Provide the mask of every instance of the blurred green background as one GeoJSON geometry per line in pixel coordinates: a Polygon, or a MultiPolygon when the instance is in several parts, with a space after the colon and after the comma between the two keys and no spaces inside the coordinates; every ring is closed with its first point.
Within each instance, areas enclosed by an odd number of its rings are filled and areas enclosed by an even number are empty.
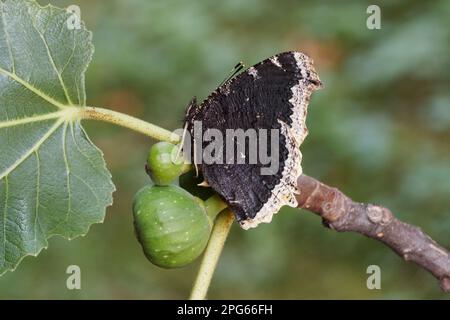
{"type": "MultiPolygon", "coordinates": [[[[311,55],[325,88],[313,95],[307,120],[310,133],[302,147],[304,172],[340,189],[357,201],[379,203],[391,208],[402,220],[419,225],[443,245],[450,249],[450,96],[449,91],[450,47],[450,1],[377,1],[382,13],[381,30],[368,30],[366,8],[373,1],[270,1],[258,0],[238,1],[72,0],[51,2],[59,6],[80,5],[83,20],[94,34],[95,54],[86,76],[88,103],[132,114],[170,129],[180,128],[184,109],[191,96],[205,97],[221,82],[235,63],[241,60],[249,66],[275,53],[287,50],[300,50],[311,55]]],[[[381,244],[356,234],[340,234],[324,228],[319,218],[305,211],[285,208],[271,223],[246,232],[234,225],[222,256],[209,294],[210,298],[258,299],[369,298],[450,298],[441,292],[435,279],[411,263],[406,263],[381,244]],[[382,273],[382,290],[368,290],[366,268],[372,264],[380,265],[382,273]]],[[[27,257],[16,270],[0,277],[0,298],[113,299],[180,299],[188,297],[199,261],[184,269],[164,270],[149,264],[133,234],[131,203],[133,194],[148,181],[143,167],[147,151],[153,141],[129,131],[104,124],[88,123],[87,128],[93,140],[103,151],[117,189],[114,206],[109,208],[104,225],[93,225],[87,236],[70,241],[54,237],[38,258],[27,257]],[[82,274],[82,290],[66,290],[66,267],[72,264],[80,265],[82,274]]]]}

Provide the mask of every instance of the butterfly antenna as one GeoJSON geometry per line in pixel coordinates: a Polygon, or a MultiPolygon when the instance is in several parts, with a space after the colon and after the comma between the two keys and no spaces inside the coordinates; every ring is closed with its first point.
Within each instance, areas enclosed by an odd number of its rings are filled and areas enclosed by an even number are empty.
{"type": "Polygon", "coordinates": [[[219,86],[219,87],[223,85],[225,83],[230,80],[246,66],[241,62],[238,62],[230,72],[230,74],[223,80],[219,86]]]}

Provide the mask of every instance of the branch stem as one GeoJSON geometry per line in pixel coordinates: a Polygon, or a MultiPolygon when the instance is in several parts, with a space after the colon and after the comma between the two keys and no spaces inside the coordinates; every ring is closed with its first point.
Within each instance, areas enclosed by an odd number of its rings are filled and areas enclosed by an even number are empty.
{"type": "Polygon", "coordinates": [[[179,135],[160,127],[132,116],[111,110],[95,107],[87,107],[79,109],[81,113],[79,118],[83,119],[87,119],[101,121],[110,123],[130,129],[160,141],[165,141],[173,143],[177,143],[180,139],[179,135]]]}
{"type": "MultiPolygon", "coordinates": [[[[445,248],[441,246],[418,228],[400,221],[386,208],[369,204],[362,204],[354,202],[337,189],[328,186],[306,175],[298,177],[298,187],[300,194],[297,198],[299,207],[315,213],[321,216],[325,225],[337,231],[353,231],[380,241],[408,261],[412,261],[435,276],[445,292],[450,292],[450,252],[445,248]]],[[[191,294],[190,299],[195,300],[205,299],[208,291],[209,286],[234,218],[231,210],[225,210],[217,216],[208,245],[205,251],[191,294]]],[[[110,123],[130,129],[158,140],[177,143],[181,140],[180,136],[167,130],[137,118],[118,112],[106,109],[93,107],[83,107],[66,111],[66,116],[75,119],[91,119],[110,123]]],[[[221,200],[213,197],[206,202],[208,214],[213,220],[216,213],[224,209],[225,205],[221,200]]],[[[186,165],[184,171],[190,170],[190,166],[186,165]]]]}
{"type": "Polygon", "coordinates": [[[195,282],[190,295],[190,300],[203,300],[205,299],[215,270],[224,245],[232,224],[234,217],[230,210],[226,210],[219,214],[215,222],[209,242],[204,254],[195,282]]]}
{"type": "Polygon", "coordinates": [[[218,214],[222,211],[227,208],[228,205],[216,194],[209,198],[204,202],[206,208],[207,214],[211,220],[212,221],[214,221],[218,214]]]}
{"type": "MultiPolygon", "coordinates": [[[[213,196],[205,202],[209,218],[213,221],[216,216],[215,223],[196,278],[191,294],[190,299],[195,300],[201,300],[205,299],[212,278],[224,245],[233,221],[234,217],[230,210],[224,211],[218,215],[218,213],[226,208],[226,204],[217,196],[213,196]]],[[[73,116],[79,119],[85,119],[101,121],[110,123],[130,129],[160,141],[165,141],[173,143],[177,143],[181,140],[180,136],[163,128],[134,117],[115,111],[102,108],[92,107],[84,107],[76,110],[73,116]]],[[[191,169],[191,165],[185,165],[182,172],[186,172],[191,169]]]]}
{"type": "Polygon", "coordinates": [[[313,178],[303,175],[297,181],[300,193],[297,197],[299,207],[318,214],[323,220],[324,225],[339,232],[356,232],[383,243],[407,261],[412,261],[436,277],[443,291],[450,293],[450,252],[427,235],[419,228],[401,221],[395,217],[389,209],[378,205],[357,203],[352,200],[339,190],[328,186],[313,178]]]}

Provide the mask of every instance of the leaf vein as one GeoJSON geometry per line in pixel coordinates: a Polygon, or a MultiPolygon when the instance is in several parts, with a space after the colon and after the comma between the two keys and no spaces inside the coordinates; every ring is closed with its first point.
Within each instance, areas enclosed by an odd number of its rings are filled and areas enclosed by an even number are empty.
{"type": "Polygon", "coordinates": [[[0,67],[0,73],[1,73],[9,77],[23,86],[44,100],[45,100],[56,107],[60,109],[64,109],[68,107],[68,106],[58,101],[57,100],[41,91],[25,80],[20,77],[16,74],[8,71],[3,68],[0,67]]]}
{"type": "Polygon", "coordinates": [[[67,101],[70,105],[73,105],[73,102],[72,102],[66,86],[59,71],[57,67],[49,46],[47,41],[36,25],[36,19],[28,12],[33,27],[39,36],[43,43],[46,49],[47,55],[54,71],[56,74],[66,97],[67,101]]]}
{"type": "Polygon", "coordinates": [[[71,196],[70,177],[70,168],[68,159],[67,154],[66,146],[67,134],[67,130],[68,122],[66,122],[63,131],[62,138],[63,156],[65,164],[66,170],[66,180],[68,195],[68,208],[66,214],[65,222],[66,224],[68,220],[71,212],[71,200],[72,194],[71,196]]]}
{"type": "Polygon", "coordinates": [[[36,149],[35,153],[37,162],[37,166],[36,179],[37,179],[36,186],[36,198],[35,207],[36,205],[35,211],[34,232],[34,244],[35,246],[34,251],[36,254],[38,250],[37,245],[37,228],[39,221],[39,216],[40,188],[40,160],[38,152],[36,149]]]}
{"type": "Polygon", "coordinates": [[[4,260],[3,265],[7,264],[6,263],[6,225],[8,210],[7,212],[8,204],[9,190],[9,186],[8,177],[6,177],[5,180],[5,202],[4,206],[3,223],[3,250],[4,260]]]}
{"type": "Polygon", "coordinates": [[[0,175],[0,180],[7,176],[14,170],[18,167],[34,152],[39,149],[42,145],[59,127],[62,124],[63,120],[59,119],[40,139],[15,162],[8,168],[3,172],[0,175]]]}
{"type": "Polygon", "coordinates": [[[22,125],[36,122],[40,122],[53,119],[58,118],[64,115],[64,111],[59,111],[61,112],[55,112],[41,115],[37,115],[29,117],[16,119],[3,122],[0,122],[0,129],[22,125]]]}
{"type": "Polygon", "coordinates": [[[74,33],[72,33],[73,37],[73,44],[71,53],[63,67],[61,71],[61,73],[62,75],[65,71],[67,67],[73,58],[75,53],[76,44],[75,37],[74,33]]]}
{"type": "Polygon", "coordinates": [[[5,21],[4,10],[4,5],[5,4],[1,3],[1,10],[2,22],[5,35],[6,42],[8,49],[9,54],[12,66],[12,72],[15,73],[15,60],[12,53],[12,48],[9,35],[5,21]]]}
{"type": "Polygon", "coordinates": [[[98,196],[90,184],[87,183],[84,179],[77,175],[73,173],[71,173],[72,176],[76,178],[80,181],[88,188],[95,198],[96,200],[96,207],[100,202],[100,200],[98,196]]]}
{"type": "Polygon", "coordinates": [[[103,175],[104,177],[108,177],[102,172],[99,172],[97,167],[96,165],[87,154],[83,151],[79,145],[75,136],[73,125],[73,123],[71,123],[70,122],[72,139],[76,148],[81,155],[86,159],[94,170],[101,175],[103,175]]]}

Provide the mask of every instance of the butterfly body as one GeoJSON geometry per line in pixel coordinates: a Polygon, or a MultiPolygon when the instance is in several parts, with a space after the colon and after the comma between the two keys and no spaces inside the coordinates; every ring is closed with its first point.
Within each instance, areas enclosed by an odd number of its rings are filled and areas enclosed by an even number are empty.
{"type": "Polygon", "coordinates": [[[191,135],[193,144],[199,143],[203,150],[212,142],[195,135],[195,122],[201,123],[203,132],[212,129],[223,134],[224,139],[219,144],[222,151],[231,146],[235,151],[241,147],[245,152],[234,154],[230,162],[224,155],[222,163],[205,163],[193,158],[205,180],[228,204],[235,214],[237,220],[244,229],[252,228],[263,222],[270,222],[274,213],[278,212],[283,205],[296,206],[296,180],[301,174],[301,154],[299,148],[307,134],[307,129],[305,124],[307,109],[311,93],[321,85],[310,58],[299,52],[285,52],[264,60],[224,83],[198,106],[193,99],[186,113],[185,123],[191,135]],[[269,166],[261,160],[260,154],[255,158],[252,152],[256,145],[251,141],[256,138],[258,142],[257,147],[266,149],[269,154],[276,155],[275,159],[278,165],[271,174],[263,174],[263,169],[269,166]],[[242,134],[256,132],[256,136],[250,134],[243,140],[228,140],[227,133],[238,131],[242,134]],[[267,140],[261,142],[259,137],[264,130],[267,140]],[[276,138],[278,143],[276,149],[271,141],[276,138]],[[253,158],[254,162],[236,160],[247,160],[253,158]]]}

